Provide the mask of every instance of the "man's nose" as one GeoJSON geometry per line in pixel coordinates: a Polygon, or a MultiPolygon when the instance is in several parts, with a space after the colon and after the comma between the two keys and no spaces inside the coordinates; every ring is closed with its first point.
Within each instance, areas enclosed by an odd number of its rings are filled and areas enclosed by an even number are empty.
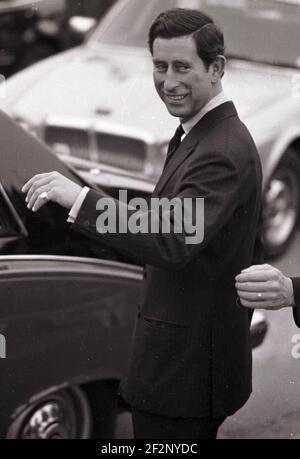
{"type": "Polygon", "coordinates": [[[166,92],[170,92],[177,88],[179,85],[179,83],[174,74],[174,72],[170,71],[168,71],[165,76],[164,85],[164,89],[166,92]]]}

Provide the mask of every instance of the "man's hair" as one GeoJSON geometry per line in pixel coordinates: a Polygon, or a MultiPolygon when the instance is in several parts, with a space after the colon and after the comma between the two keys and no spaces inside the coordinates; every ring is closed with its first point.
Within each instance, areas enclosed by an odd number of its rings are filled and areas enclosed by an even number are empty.
{"type": "Polygon", "coordinates": [[[158,15],[158,16],[152,24],[149,31],[148,39],[148,43],[151,54],[153,54],[153,43],[156,38],[162,38],[169,39],[184,36],[191,35],[195,42],[198,55],[203,61],[207,70],[212,62],[213,63],[218,55],[224,55],[225,50],[223,33],[220,29],[209,16],[195,9],[176,8],[170,9],[158,15]]]}

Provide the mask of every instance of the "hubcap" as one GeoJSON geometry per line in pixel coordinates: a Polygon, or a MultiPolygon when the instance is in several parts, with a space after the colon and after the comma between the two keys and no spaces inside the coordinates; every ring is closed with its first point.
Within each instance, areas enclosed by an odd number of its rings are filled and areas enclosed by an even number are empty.
{"type": "Polygon", "coordinates": [[[41,406],[29,419],[22,434],[22,438],[41,439],[61,439],[72,438],[72,414],[68,408],[61,403],[53,401],[41,406]]]}
{"type": "Polygon", "coordinates": [[[7,434],[7,438],[14,439],[77,439],[90,438],[91,430],[91,412],[88,399],[82,390],[77,387],[72,387],[42,398],[38,401],[29,405],[13,422],[10,427],[7,434]]]}
{"type": "Polygon", "coordinates": [[[265,223],[264,236],[267,245],[277,247],[285,243],[291,234],[296,224],[298,212],[299,197],[297,179],[295,175],[290,171],[285,174],[283,173],[272,179],[270,183],[269,188],[265,194],[265,223]]]}

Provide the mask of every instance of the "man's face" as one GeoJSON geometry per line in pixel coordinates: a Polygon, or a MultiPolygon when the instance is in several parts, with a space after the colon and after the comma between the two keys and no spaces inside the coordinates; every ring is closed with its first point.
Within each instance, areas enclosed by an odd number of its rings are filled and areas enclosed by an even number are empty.
{"type": "Polygon", "coordinates": [[[170,114],[181,119],[182,122],[187,121],[197,114],[212,97],[211,68],[207,71],[202,59],[198,56],[195,42],[191,36],[184,36],[170,39],[156,38],[153,45],[153,73],[155,86],[158,93],[165,104],[170,114]]]}

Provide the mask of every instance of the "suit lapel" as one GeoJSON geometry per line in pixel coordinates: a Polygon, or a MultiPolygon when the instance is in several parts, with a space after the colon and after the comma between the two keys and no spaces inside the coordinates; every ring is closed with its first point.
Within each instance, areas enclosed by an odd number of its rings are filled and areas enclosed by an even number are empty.
{"type": "Polygon", "coordinates": [[[169,180],[172,176],[176,170],[189,155],[194,149],[194,145],[187,144],[188,135],[182,142],[174,154],[174,155],[170,160],[163,172],[155,188],[154,193],[159,194],[167,184],[169,180]]]}
{"type": "Polygon", "coordinates": [[[154,190],[153,194],[157,195],[161,193],[175,172],[180,166],[194,150],[196,146],[211,130],[215,126],[224,119],[233,116],[237,116],[236,110],[232,102],[225,102],[225,103],[217,107],[209,112],[197,123],[183,140],[164,170],[154,190]]]}

